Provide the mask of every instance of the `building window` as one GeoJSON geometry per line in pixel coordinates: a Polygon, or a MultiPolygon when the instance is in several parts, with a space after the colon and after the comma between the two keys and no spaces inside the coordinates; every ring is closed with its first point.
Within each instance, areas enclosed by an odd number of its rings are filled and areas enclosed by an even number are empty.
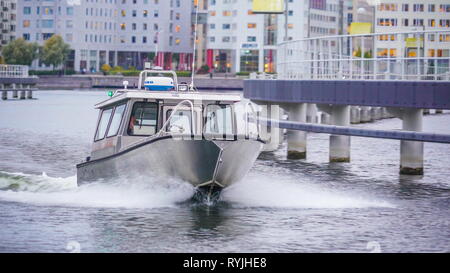
{"type": "Polygon", "coordinates": [[[423,12],[424,10],[424,4],[414,4],[413,7],[413,11],[416,12],[423,12]]]}
{"type": "Polygon", "coordinates": [[[428,12],[435,12],[435,5],[433,4],[429,4],[428,7],[428,12]]]}
{"type": "Polygon", "coordinates": [[[240,63],[240,71],[243,72],[257,72],[259,67],[259,51],[257,50],[241,50],[240,63]]]}
{"type": "Polygon", "coordinates": [[[403,4],[402,7],[402,11],[404,12],[408,12],[409,10],[409,4],[403,4]]]}

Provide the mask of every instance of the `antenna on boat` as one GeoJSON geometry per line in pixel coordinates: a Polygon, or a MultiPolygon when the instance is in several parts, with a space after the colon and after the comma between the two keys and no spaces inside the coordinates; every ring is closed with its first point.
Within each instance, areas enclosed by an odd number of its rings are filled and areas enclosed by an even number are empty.
{"type": "Polygon", "coordinates": [[[191,91],[195,90],[194,83],[195,66],[196,52],[197,33],[198,19],[199,8],[200,4],[200,0],[198,0],[194,1],[194,4],[197,3],[195,17],[194,36],[193,51],[192,66],[191,79],[191,83],[189,87],[189,88],[191,91]]]}

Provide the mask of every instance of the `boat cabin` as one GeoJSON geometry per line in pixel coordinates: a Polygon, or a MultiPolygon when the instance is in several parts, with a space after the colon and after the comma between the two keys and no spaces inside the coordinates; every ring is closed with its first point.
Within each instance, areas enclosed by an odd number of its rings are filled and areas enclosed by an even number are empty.
{"type": "Polygon", "coordinates": [[[160,92],[124,89],[116,91],[116,95],[109,99],[96,105],[100,111],[97,124],[91,156],[91,160],[97,159],[112,155],[132,146],[150,137],[171,135],[176,134],[195,139],[207,138],[212,139],[234,140],[240,137],[244,138],[257,137],[258,133],[258,124],[249,125],[247,112],[249,103],[244,101],[240,93],[183,92],[171,91],[160,92]]]}

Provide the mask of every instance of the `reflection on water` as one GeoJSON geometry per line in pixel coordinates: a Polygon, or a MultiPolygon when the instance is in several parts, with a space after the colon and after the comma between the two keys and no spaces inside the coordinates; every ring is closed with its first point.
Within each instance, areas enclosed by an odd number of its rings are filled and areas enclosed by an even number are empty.
{"type": "MultiPolygon", "coordinates": [[[[244,180],[223,191],[220,202],[212,206],[190,202],[194,189],[186,182],[168,178],[142,177],[104,181],[77,186],[74,166],[89,154],[97,113],[93,108],[94,104],[106,98],[105,92],[67,91],[63,92],[37,92],[38,100],[0,102],[0,191],[0,252],[65,252],[73,242],[79,243],[81,252],[336,252],[367,252],[367,242],[378,242],[384,252],[450,252],[450,190],[449,145],[425,143],[425,175],[416,177],[398,175],[399,141],[352,138],[352,164],[328,164],[328,136],[316,134],[308,135],[308,159],[299,161],[286,160],[286,143],[276,152],[261,154],[254,167],[244,180]]],[[[424,130],[450,133],[450,115],[425,116],[424,130]]],[[[358,126],[375,128],[398,129],[401,124],[397,118],[358,126]]]]}

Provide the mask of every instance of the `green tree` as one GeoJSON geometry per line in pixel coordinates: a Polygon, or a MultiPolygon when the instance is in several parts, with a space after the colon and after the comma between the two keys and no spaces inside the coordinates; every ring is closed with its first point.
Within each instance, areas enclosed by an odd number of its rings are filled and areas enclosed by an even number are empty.
{"type": "Polygon", "coordinates": [[[60,35],[53,35],[52,37],[45,41],[43,48],[42,47],[41,60],[47,65],[53,65],[53,69],[64,63],[70,51],[70,45],[66,44],[60,35]]]}
{"type": "Polygon", "coordinates": [[[7,44],[2,50],[2,54],[4,58],[4,62],[8,64],[25,65],[31,65],[32,61],[38,57],[38,52],[39,46],[35,43],[30,43],[26,42],[22,37],[18,39],[14,40],[7,44]]]}

